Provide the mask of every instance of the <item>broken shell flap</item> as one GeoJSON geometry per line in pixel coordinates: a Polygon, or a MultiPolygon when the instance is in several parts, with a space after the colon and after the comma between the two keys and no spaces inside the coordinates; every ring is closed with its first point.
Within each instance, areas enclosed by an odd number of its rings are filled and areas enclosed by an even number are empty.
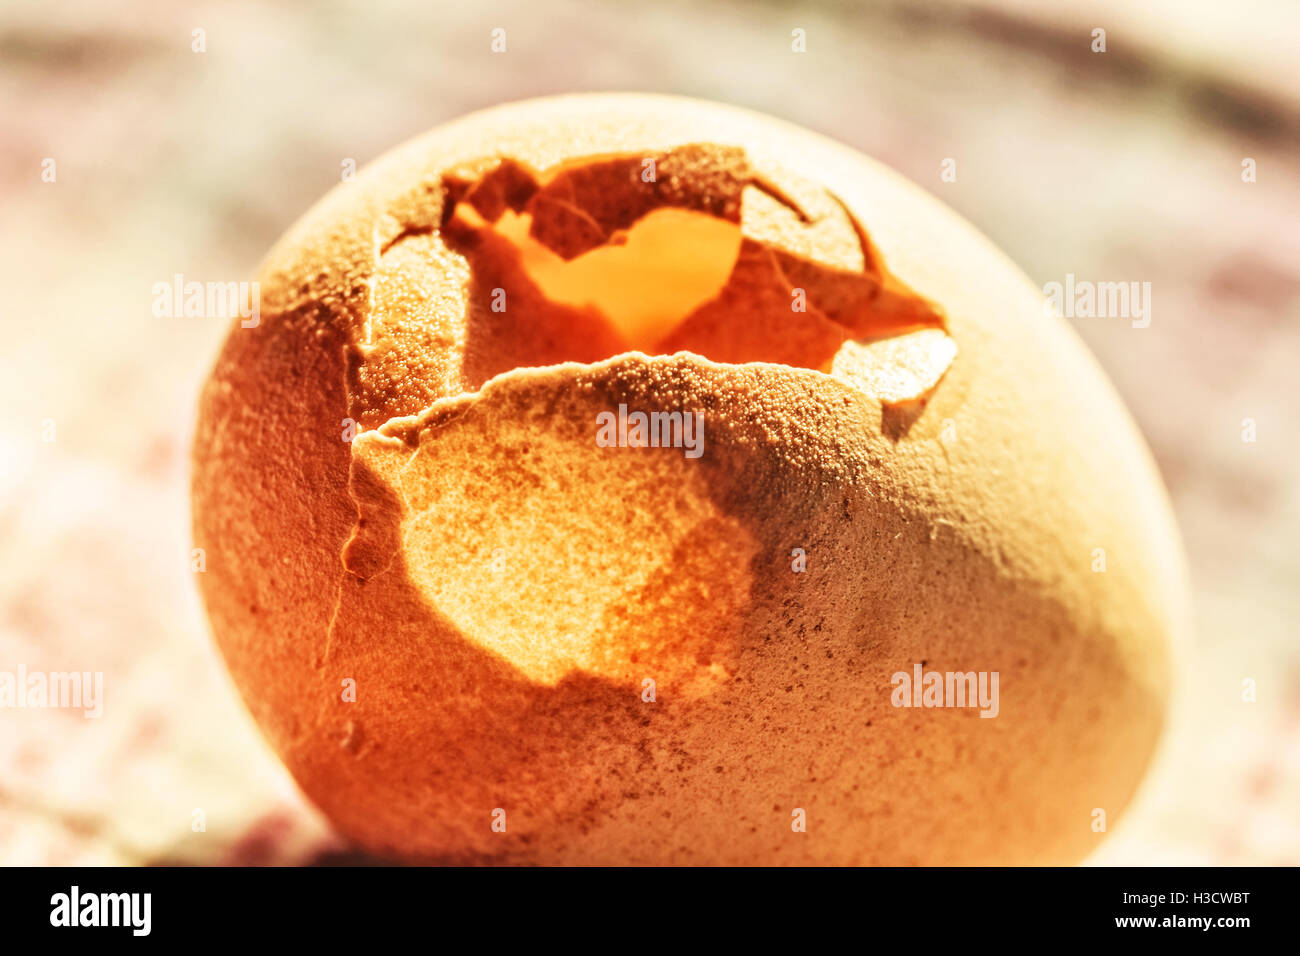
{"type": "Polygon", "coordinates": [[[771,366],[728,367],[692,355],[652,356],[633,354],[600,363],[522,370],[494,379],[475,395],[458,397],[355,438],[352,484],[360,520],[342,558],[347,572],[360,579],[402,574],[435,612],[471,642],[499,657],[530,682],[551,687],[577,674],[635,687],[648,676],[681,698],[711,694],[732,676],[751,618],[773,619],[766,581],[787,581],[789,541],[816,541],[830,533],[822,525],[842,513],[842,488],[871,488],[868,421],[881,406],[805,370],[771,366]],[[637,413],[646,416],[635,438],[637,413]]]}

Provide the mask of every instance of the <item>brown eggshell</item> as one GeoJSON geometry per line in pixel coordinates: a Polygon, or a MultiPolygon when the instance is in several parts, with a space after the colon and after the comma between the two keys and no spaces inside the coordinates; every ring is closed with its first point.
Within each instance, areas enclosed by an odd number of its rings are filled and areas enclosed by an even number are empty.
{"type": "Polygon", "coordinates": [[[1170,651],[1186,630],[1182,561],[1165,493],[1134,424],[1076,337],[1002,254],[951,211],[864,156],[789,124],[725,106],[668,97],[615,94],[533,100],[467,116],[398,149],[331,193],[278,243],[261,270],[261,324],[232,331],[202,396],[193,480],[195,544],[209,553],[201,583],[216,638],[248,706],[299,784],[344,834],[375,853],[414,861],[572,863],[1008,864],[1077,862],[1095,845],[1094,808],[1116,819],[1133,793],[1159,735],[1169,692],[1170,651]],[[455,204],[470,203],[487,222],[538,197],[534,236],[569,258],[608,241],[654,207],[692,207],[742,226],[742,254],[727,285],[648,354],[632,350],[596,309],[548,303],[500,236],[454,218],[455,204]],[[597,415],[620,407],[703,414],[703,455],[690,459],[681,448],[606,448],[595,443],[597,415]],[[891,676],[925,670],[999,672],[999,715],[983,720],[975,709],[894,707],[891,676]],[[651,197],[625,179],[628,157],[658,157],[669,180],[651,197]],[[808,312],[790,313],[791,287],[807,288],[808,312]],[[496,288],[509,291],[504,314],[489,305],[496,288]]]}

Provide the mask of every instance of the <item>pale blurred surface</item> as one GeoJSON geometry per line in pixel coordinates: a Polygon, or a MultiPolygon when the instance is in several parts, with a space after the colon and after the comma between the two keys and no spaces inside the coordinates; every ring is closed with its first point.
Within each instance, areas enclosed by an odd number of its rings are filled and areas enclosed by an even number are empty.
{"type": "Polygon", "coordinates": [[[551,2],[461,3],[60,3],[8,0],[0,13],[0,408],[0,670],[103,670],[107,694],[102,719],[59,710],[0,710],[0,863],[297,862],[348,857],[256,734],[211,648],[191,573],[185,462],[197,388],[227,327],[223,321],[154,318],[151,287],[176,275],[226,281],[247,278],[278,233],[337,181],[346,158],[363,164],[402,140],[473,108],[559,91],[629,89],[683,93],[752,107],[824,132],[890,164],[973,220],[1037,281],[1151,281],[1152,325],[1136,330],[1125,320],[1075,320],[1147,435],[1173,496],[1192,567],[1198,633],[1188,658],[1188,696],[1139,802],[1092,857],[1096,863],[1300,863],[1300,546],[1300,425],[1295,414],[1300,336],[1300,7],[1288,2],[1142,4],[979,0],[926,3],[551,2]],[[506,28],[507,53],[489,51],[491,28],[506,28]],[[1107,53],[1089,52],[1093,28],[1107,29],[1107,53]],[[790,52],[793,28],[807,30],[807,53],[790,52]],[[958,182],[940,181],[943,159],[957,160],[958,182]],[[1258,182],[1241,181],[1244,157],[1258,162],[1258,182]],[[57,181],[41,182],[42,159],[57,161],[57,181]],[[193,29],[206,30],[206,53],[191,52],[193,29]],[[1246,678],[1257,682],[1257,702],[1241,701],[1246,678]],[[1245,418],[1256,422],[1257,442],[1242,442],[1245,418]],[[192,830],[195,808],[206,813],[206,832],[192,830]]]}

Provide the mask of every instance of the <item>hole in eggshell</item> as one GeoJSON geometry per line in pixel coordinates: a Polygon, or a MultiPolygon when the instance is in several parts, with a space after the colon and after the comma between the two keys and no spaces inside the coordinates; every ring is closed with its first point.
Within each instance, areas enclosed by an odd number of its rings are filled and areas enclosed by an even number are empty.
{"type": "Polygon", "coordinates": [[[695,143],[651,156],[607,156],[574,161],[540,172],[509,158],[486,159],[443,176],[444,206],[439,229],[402,232],[380,249],[365,345],[354,383],[355,394],[379,394],[365,411],[366,428],[448,397],[477,391],[487,380],[515,369],[600,361],[629,352],[664,355],[687,351],[721,364],[770,363],[825,372],[887,404],[917,400],[936,385],[957,353],[941,311],[889,273],[863,228],[832,194],[805,182],[775,184],[752,165],[742,149],[695,143]],[[411,385],[393,400],[396,381],[411,385]]]}
{"type": "Polygon", "coordinates": [[[463,224],[475,229],[490,228],[508,240],[517,251],[524,273],[550,303],[597,310],[630,349],[655,354],[662,342],[695,310],[719,294],[732,273],[743,238],[740,225],[702,213],[672,208],[652,210],[631,226],[612,235],[608,242],[566,260],[530,234],[534,215],[508,211],[490,225],[467,204],[458,205],[453,215],[463,224]]]}

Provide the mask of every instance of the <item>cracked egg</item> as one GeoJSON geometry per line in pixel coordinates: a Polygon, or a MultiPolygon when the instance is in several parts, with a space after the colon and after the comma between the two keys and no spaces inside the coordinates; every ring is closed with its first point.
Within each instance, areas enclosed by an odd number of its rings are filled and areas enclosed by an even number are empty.
{"type": "Polygon", "coordinates": [[[1169,692],[1169,651],[1185,629],[1182,562],[1164,490],[1133,423],[1079,341],[1007,259],[954,213],[867,158],[804,130],[738,109],[678,98],[613,94],[551,98],[500,107],[452,122],[391,153],[328,195],[278,242],[261,268],[261,324],[232,330],[202,395],[194,455],[194,542],[209,554],[201,585],[216,638],[249,709],[299,784],[347,838],[379,855],[423,863],[1053,863],[1077,861],[1095,844],[1094,809],[1116,816],[1131,798],[1159,736],[1169,692]],[[1000,675],[996,718],[966,706],[898,706],[897,675],[924,671],[1000,675]],[[599,441],[601,422],[618,415],[618,441],[599,441]]]}

